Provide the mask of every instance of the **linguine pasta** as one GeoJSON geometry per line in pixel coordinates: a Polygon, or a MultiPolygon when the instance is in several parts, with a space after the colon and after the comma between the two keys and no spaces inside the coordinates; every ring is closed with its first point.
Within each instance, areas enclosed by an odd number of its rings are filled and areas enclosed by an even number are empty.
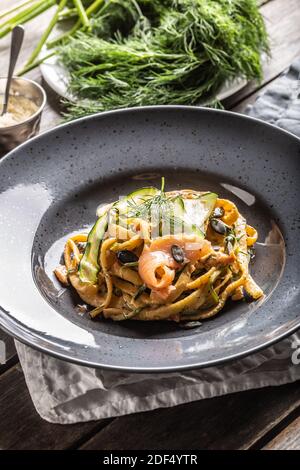
{"type": "Polygon", "coordinates": [[[55,269],[56,277],[64,284],[71,284],[83,301],[91,307],[90,314],[91,318],[102,317],[118,321],[130,319],[141,320],[172,320],[178,322],[189,322],[210,318],[220,313],[229,297],[233,300],[258,300],[264,293],[249,274],[249,265],[258,231],[247,223],[233,202],[218,197],[215,193],[190,190],[164,192],[164,178],[161,189],[142,188],[115,202],[101,207],[98,212],[98,220],[88,235],[80,234],[71,237],[67,240],[64,251],[64,264],[55,269]]]}

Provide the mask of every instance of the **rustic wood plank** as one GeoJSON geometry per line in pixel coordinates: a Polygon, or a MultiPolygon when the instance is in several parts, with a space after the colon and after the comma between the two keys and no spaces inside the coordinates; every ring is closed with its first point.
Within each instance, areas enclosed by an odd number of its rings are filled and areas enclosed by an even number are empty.
{"type": "Polygon", "coordinates": [[[246,109],[248,105],[253,105],[260,93],[264,93],[268,88],[275,80],[270,83],[262,88],[263,89],[258,90],[249,97],[248,97],[232,107],[230,107],[226,108],[237,113],[241,113],[242,114],[246,112],[246,109]]]}
{"type": "Polygon", "coordinates": [[[299,0],[274,0],[262,6],[261,11],[264,16],[271,44],[271,60],[264,68],[264,77],[263,84],[277,76],[283,70],[300,54],[300,30],[299,26],[300,20],[300,7],[299,0]]]}
{"type": "Polygon", "coordinates": [[[110,420],[105,420],[93,422],[68,425],[51,424],[42,419],[35,410],[29,395],[20,366],[19,365],[12,368],[0,376],[0,449],[16,449],[20,450],[25,449],[64,449],[76,446],[87,439],[97,431],[107,424],[110,420]]]}
{"type": "Polygon", "coordinates": [[[229,99],[225,101],[225,107],[229,109],[244,99],[250,97],[255,92],[274,79],[285,69],[289,66],[296,57],[300,56],[300,4],[299,0],[273,0],[261,6],[261,11],[265,19],[267,30],[270,38],[271,52],[271,58],[264,64],[263,71],[264,76],[261,83],[253,82],[250,83],[238,93],[233,96],[229,99]]]}
{"type": "Polygon", "coordinates": [[[282,386],[250,391],[196,402],[176,407],[131,415],[118,418],[113,421],[80,448],[85,449],[112,450],[119,449],[125,450],[134,449],[248,449],[252,446],[283,419],[300,406],[300,394],[299,383],[282,386]]]}
{"type": "Polygon", "coordinates": [[[300,417],[296,419],[284,429],[262,449],[267,450],[300,450],[300,417]]]}

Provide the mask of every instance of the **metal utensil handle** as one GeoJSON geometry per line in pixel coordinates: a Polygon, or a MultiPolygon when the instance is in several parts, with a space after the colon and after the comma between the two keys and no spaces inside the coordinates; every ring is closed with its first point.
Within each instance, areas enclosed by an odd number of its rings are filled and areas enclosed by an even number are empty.
{"type": "Polygon", "coordinates": [[[17,25],[12,31],[12,38],[11,43],[10,58],[8,74],[5,92],[4,103],[2,112],[2,116],[7,110],[10,87],[15,67],[19,54],[23,42],[24,34],[24,29],[21,25],[17,25]]]}

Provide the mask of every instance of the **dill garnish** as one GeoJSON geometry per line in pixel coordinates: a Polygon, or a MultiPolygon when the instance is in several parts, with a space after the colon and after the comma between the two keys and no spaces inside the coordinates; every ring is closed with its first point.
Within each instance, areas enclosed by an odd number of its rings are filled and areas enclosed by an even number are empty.
{"type": "Polygon", "coordinates": [[[128,209],[127,217],[131,218],[132,217],[140,218],[151,222],[153,235],[156,229],[157,235],[161,236],[165,233],[174,234],[182,231],[184,227],[184,223],[182,219],[176,215],[176,209],[174,202],[177,198],[183,200],[179,196],[175,198],[167,195],[164,190],[165,186],[165,178],[161,177],[161,186],[160,191],[156,195],[145,198],[142,203],[136,203],[134,199],[127,199],[128,209]]]}
{"type": "Polygon", "coordinates": [[[142,203],[137,204],[133,198],[132,199],[128,198],[127,203],[129,207],[128,213],[128,217],[136,217],[148,219],[151,214],[160,214],[160,212],[164,212],[164,209],[169,209],[170,205],[170,198],[167,197],[164,191],[165,183],[165,179],[163,176],[161,179],[161,185],[160,192],[154,196],[150,196],[143,200],[142,203]]]}

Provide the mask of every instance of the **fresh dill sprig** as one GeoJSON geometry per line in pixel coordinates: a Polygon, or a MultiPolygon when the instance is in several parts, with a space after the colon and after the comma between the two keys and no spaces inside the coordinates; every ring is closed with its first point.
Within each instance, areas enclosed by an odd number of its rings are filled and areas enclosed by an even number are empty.
{"type": "Polygon", "coordinates": [[[176,229],[182,229],[183,225],[183,221],[175,214],[176,210],[174,207],[174,198],[165,193],[165,178],[161,177],[161,187],[159,192],[153,196],[150,196],[144,199],[142,203],[137,203],[132,199],[128,199],[127,201],[129,208],[127,215],[128,218],[134,217],[143,219],[151,222],[152,227],[159,227],[159,234],[161,235],[164,229],[169,229],[171,233],[175,233],[176,229]]]}
{"type": "Polygon", "coordinates": [[[165,214],[170,212],[171,205],[170,204],[170,198],[168,198],[164,191],[165,183],[165,179],[163,176],[161,179],[161,187],[159,193],[154,195],[155,196],[150,196],[143,200],[143,202],[138,204],[132,199],[128,198],[127,202],[129,206],[128,217],[135,217],[147,219],[151,216],[154,216],[156,219],[156,216],[160,217],[161,214],[165,214]]]}
{"type": "Polygon", "coordinates": [[[143,105],[162,104],[186,104],[213,103],[217,92],[226,80],[231,80],[238,76],[248,79],[261,79],[262,73],[260,54],[268,51],[268,40],[263,20],[255,0],[123,0],[108,1],[97,16],[91,20],[92,32],[81,32],[59,49],[60,59],[70,72],[70,90],[76,98],[75,103],[69,103],[66,119],[70,119],[109,109],[143,105]]]}

